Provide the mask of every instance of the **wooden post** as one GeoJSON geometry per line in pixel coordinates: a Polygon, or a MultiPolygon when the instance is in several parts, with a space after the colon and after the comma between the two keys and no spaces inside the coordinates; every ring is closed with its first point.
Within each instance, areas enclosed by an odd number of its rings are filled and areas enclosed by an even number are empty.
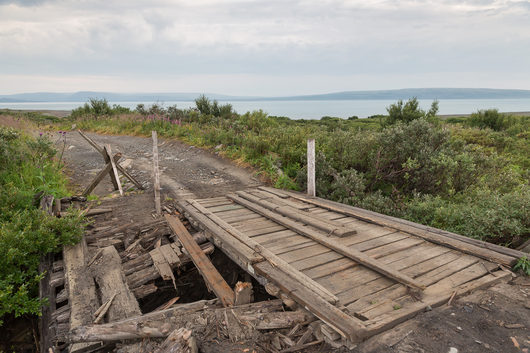
{"type": "Polygon", "coordinates": [[[104,148],[109,162],[107,162],[111,164],[111,179],[113,180],[113,184],[117,186],[117,188],[119,191],[121,196],[123,196],[123,191],[119,177],[117,170],[116,165],[112,156],[112,153],[110,144],[106,144],[104,148]]]}
{"type": "Polygon", "coordinates": [[[315,139],[308,139],[307,142],[307,195],[314,197],[316,196],[315,175],[315,139]]]}
{"type": "Polygon", "coordinates": [[[158,160],[158,151],[157,132],[152,130],[153,148],[153,157],[154,179],[154,184],[155,206],[156,212],[159,216],[161,214],[160,191],[159,169],[158,160]]]}

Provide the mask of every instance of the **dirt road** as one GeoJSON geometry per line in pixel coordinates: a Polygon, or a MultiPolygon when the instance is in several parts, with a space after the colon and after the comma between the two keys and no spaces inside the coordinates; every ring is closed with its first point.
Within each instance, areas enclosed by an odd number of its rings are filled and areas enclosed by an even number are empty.
{"type": "MultiPolygon", "coordinates": [[[[158,139],[159,163],[161,175],[162,193],[170,194],[174,197],[195,197],[202,198],[219,196],[230,192],[261,184],[257,177],[254,177],[252,171],[237,166],[232,162],[222,158],[213,153],[172,140],[158,139]]],[[[107,143],[111,145],[113,153],[120,151],[123,155],[121,161],[140,182],[144,183],[148,190],[152,188],[152,139],[144,137],[99,135],[87,133],[92,139],[102,146],[107,143]]],[[[84,188],[104,165],[102,157],[79,133],[73,131],[66,134],[66,148],[64,154],[64,159],[74,182],[79,188],[84,188]]],[[[109,178],[105,178],[94,192],[99,195],[104,195],[113,191],[109,178]]],[[[58,149],[62,146],[59,142],[58,149]]]]}

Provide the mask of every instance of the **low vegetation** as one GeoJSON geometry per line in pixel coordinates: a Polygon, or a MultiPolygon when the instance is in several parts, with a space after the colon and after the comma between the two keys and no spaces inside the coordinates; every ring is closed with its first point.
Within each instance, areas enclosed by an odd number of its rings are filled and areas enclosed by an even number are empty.
{"type": "Polygon", "coordinates": [[[80,128],[106,133],[122,133],[149,135],[151,130],[157,130],[161,136],[178,138],[196,146],[214,147],[230,158],[252,165],[277,187],[303,190],[305,186],[306,138],[315,138],[317,142],[317,192],[319,196],[500,244],[516,247],[528,239],[530,232],[530,145],[530,118],[506,115],[494,110],[480,111],[467,118],[454,118],[443,120],[437,117],[437,102],[433,103],[429,111],[421,110],[416,99],[390,105],[386,116],[379,115],[365,119],[325,117],[319,120],[291,120],[285,117],[269,116],[261,110],[238,115],[230,106],[223,106],[202,96],[196,100],[196,109],[179,110],[176,106],[165,108],[159,104],[149,107],[139,106],[136,111],[129,114],[98,115],[93,110],[82,116],[75,115],[59,128],[64,128],[74,123],[80,128]]]}
{"type": "MultiPolygon", "coordinates": [[[[38,297],[38,284],[42,274],[37,270],[41,256],[47,253],[60,250],[62,245],[75,243],[83,231],[83,219],[73,210],[68,217],[58,218],[49,216],[38,208],[38,200],[35,196],[41,194],[49,194],[59,197],[67,193],[65,180],[61,173],[59,161],[54,157],[56,152],[50,139],[45,134],[36,139],[25,135],[18,130],[0,126],[0,327],[5,315],[39,314],[41,303],[38,297]]],[[[60,139],[61,134],[55,138],[60,139]]]]}

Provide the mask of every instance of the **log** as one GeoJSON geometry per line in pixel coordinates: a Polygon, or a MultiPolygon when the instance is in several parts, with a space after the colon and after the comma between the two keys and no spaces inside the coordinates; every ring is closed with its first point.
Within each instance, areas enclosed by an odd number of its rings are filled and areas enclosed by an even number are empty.
{"type": "MultiPolygon", "coordinates": [[[[219,308],[217,300],[203,301],[179,305],[169,309],[154,312],[114,322],[98,325],[90,325],[77,328],[71,331],[68,338],[70,342],[119,341],[117,340],[152,338],[153,337],[167,337],[173,330],[185,326],[189,328],[198,327],[202,326],[203,318],[208,317],[215,318],[218,313],[224,313],[226,309],[238,315],[257,313],[264,315],[268,313],[275,313],[282,310],[282,304],[280,300],[274,300],[233,307],[229,309],[219,308]]],[[[256,316],[255,320],[263,320],[264,316],[256,316]]],[[[251,323],[258,325],[257,321],[251,323]]]]}
{"type": "Polygon", "coordinates": [[[128,287],[126,280],[121,268],[121,259],[116,249],[112,246],[104,248],[102,254],[94,263],[91,267],[94,277],[100,289],[102,301],[110,301],[109,308],[107,313],[109,321],[114,321],[141,314],[140,308],[136,299],[128,287]]]}
{"type": "Polygon", "coordinates": [[[188,200],[195,208],[206,216],[224,230],[243,243],[252,248],[274,266],[278,268],[292,278],[302,283],[329,302],[334,304],[338,302],[338,298],[332,294],[323,287],[301,272],[297,270],[271,251],[257,242],[236,229],[206,209],[196,201],[192,200],[188,200]]]}
{"type": "Polygon", "coordinates": [[[420,289],[424,289],[423,285],[410,277],[399,272],[369,256],[357,250],[346,246],[334,239],[328,237],[308,227],[277,214],[265,208],[255,204],[238,196],[232,195],[228,195],[229,198],[242,205],[272,220],[289,228],[294,231],[311,239],[346,257],[383,275],[405,285],[420,289]]]}
{"type": "MultiPolygon", "coordinates": [[[[513,266],[518,258],[527,255],[523,252],[467,237],[454,233],[389,216],[332,201],[319,198],[309,198],[290,191],[281,191],[286,195],[307,203],[362,220],[363,221],[388,227],[410,234],[420,237],[428,241],[458,250],[490,261],[508,266],[513,266]]],[[[269,191],[269,188],[260,187],[261,190],[269,191]]],[[[276,189],[274,193],[279,193],[276,189]]]]}
{"type": "Polygon", "coordinates": [[[195,339],[192,335],[192,331],[185,328],[178,328],[172,332],[162,344],[154,353],[198,353],[198,347],[195,339]]]}
{"type": "Polygon", "coordinates": [[[212,290],[225,306],[232,306],[234,303],[234,293],[230,287],[216,269],[207,256],[203,253],[201,249],[177,217],[165,214],[165,217],[171,229],[174,231],[183,247],[186,249],[190,257],[210,289],[212,290]]]}

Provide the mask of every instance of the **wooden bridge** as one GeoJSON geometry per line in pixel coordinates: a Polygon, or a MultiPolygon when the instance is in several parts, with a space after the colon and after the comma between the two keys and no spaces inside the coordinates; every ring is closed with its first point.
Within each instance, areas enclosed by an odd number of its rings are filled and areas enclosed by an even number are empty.
{"type": "Polygon", "coordinates": [[[309,197],[302,194],[263,187],[209,199],[177,201],[177,206],[194,225],[204,230],[208,239],[239,265],[278,296],[287,296],[305,307],[327,325],[323,331],[330,339],[356,342],[388,329],[421,312],[478,288],[490,285],[511,275],[503,266],[510,266],[520,256],[520,252],[402,220],[318,198],[309,197]]]}

